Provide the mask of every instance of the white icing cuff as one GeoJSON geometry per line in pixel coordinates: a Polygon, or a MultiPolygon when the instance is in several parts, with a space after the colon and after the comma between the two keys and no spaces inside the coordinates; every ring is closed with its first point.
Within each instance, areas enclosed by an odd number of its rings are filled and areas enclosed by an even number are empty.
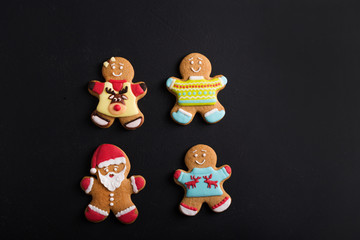
{"type": "Polygon", "coordinates": [[[109,122],[95,115],[92,115],[91,117],[93,121],[97,124],[101,126],[106,126],[109,122]]]}
{"type": "Polygon", "coordinates": [[[226,77],[225,76],[221,76],[223,77],[220,77],[220,79],[222,83],[222,85],[226,85],[228,81],[226,77]]]}
{"type": "Polygon", "coordinates": [[[181,109],[177,110],[185,115],[188,115],[186,116],[192,117],[192,114],[180,108],[181,109]]]}
{"type": "Polygon", "coordinates": [[[117,218],[130,212],[136,208],[134,205],[130,207],[125,209],[126,210],[123,210],[119,212],[115,215],[117,218]]]}
{"type": "Polygon", "coordinates": [[[108,216],[109,214],[109,213],[94,206],[90,204],[87,206],[92,210],[104,216],[108,216]]]}
{"type": "Polygon", "coordinates": [[[213,113],[219,110],[216,108],[214,109],[213,109],[208,112],[204,114],[204,117],[207,117],[213,113]]]}
{"type": "Polygon", "coordinates": [[[197,213],[197,211],[186,208],[181,205],[180,204],[180,209],[182,213],[188,216],[195,216],[197,213]]]}
{"type": "Polygon", "coordinates": [[[91,190],[93,186],[94,180],[95,179],[91,177],[90,180],[89,186],[88,187],[85,191],[86,195],[87,193],[88,195],[91,190]]]}
{"type": "Polygon", "coordinates": [[[106,161],[102,162],[99,165],[98,163],[98,168],[102,168],[110,165],[117,165],[122,163],[125,164],[126,160],[125,161],[125,157],[117,157],[119,158],[111,159],[110,159],[106,161]]]}
{"type": "Polygon", "coordinates": [[[138,189],[136,185],[135,178],[136,177],[132,176],[131,176],[130,180],[131,178],[131,183],[133,190],[134,193],[138,193],[138,189]]]}
{"type": "Polygon", "coordinates": [[[222,212],[224,211],[230,206],[231,202],[231,198],[229,198],[225,203],[218,207],[212,210],[215,212],[222,212]]]}

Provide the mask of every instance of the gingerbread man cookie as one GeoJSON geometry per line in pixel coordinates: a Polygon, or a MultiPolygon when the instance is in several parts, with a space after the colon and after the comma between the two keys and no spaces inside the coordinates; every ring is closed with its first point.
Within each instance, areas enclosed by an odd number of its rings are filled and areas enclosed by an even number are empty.
{"type": "Polygon", "coordinates": [[[216,166],[217,160],[217,156],[214,150],[210,146],[200,144],[194,146],[187,151],[185,158],[185,163],[189,171],[179,170],[175,170],[174,179],[177,184],[183,187],[185,191],[185,195],[179,206],[181,212],[186,215],[193,216],[199,212],[203,203],[207,203],[214,212],[223,212],[231,205],[231,198],[225,191],[223,188],[223,184],[231,175],[231,168],[227,165],[217,168],[216,166]]]}
{"type": "Polygon", "coordinates": [[[147,92],[147,88],[145,82],[132,83],[134,76],[134,69],[130,62],[124,58],[120,57],[112,57],[103,63],[102,72],[105,82],[101,82],[94,80],[89,83],[88,89],[91,94],[99,99],[99,102],[95,111],[91,115],[91,120],[98,126],[102,128],[107,128],[111,126],[116,118],[118,118],[121,124],[127,129],[131,130],[139,128],[144,123],[144,116],[137,106],[137,101],[145,96],[147,92]]]}
{"type": "Polygon", "coordinates": [[[110,210],[115,214],[116,218],[122,222],[128,224],[134,222],[138,216],[138,211],[131,199],[131,194],[140,192],[145,186],[145,179],[141,176],[138,175],[127,178],[130,168],[130,163],[128,157],[121,149],[114,145],[108,144],[103,144],[98,147],[93,155],[91,165],[91,174],[96,174],[97,178],[93,177],[84,177],[81,181],[81,188],[88,194],[92,196],[92,200],[85,210],[85,217],[92,222],[99,222],[105,220],[109,214],[110,210]]]}
{"type": "Polygon", "coordinates": [[[191,53],[184,58],[180,64],[180,73],[183,79],[179,79],[175,77],[170,77],[166,83],[167,89],[176,96],[177,101],[171,112],[171,116],[174,121],[182,125],[187,125],[192,121],[196,113],[199,112],[203,118],[208,123],[217,123],[225,116],[225,109],[219,102],[217,98],[217,93],[227,85],[227,78],[221,75],[218,75],[214,77],[210,77],[211,71],[211,63],[205,56],[199,53],[191,53]]]}

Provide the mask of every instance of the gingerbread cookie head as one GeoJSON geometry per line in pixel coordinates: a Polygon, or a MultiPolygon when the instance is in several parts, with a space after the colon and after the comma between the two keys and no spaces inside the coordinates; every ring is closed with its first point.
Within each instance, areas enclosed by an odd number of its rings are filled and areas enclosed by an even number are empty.
{"type": "Polygon", "coordinates": [[[98,147],[94,154],[92,158],[90,173],[92,174],[96,174],[102,185],[110,191],[113,191],[120,186],[123,180],[126,179],[130,170],[130,163],[128,158],[124,152],[119,148],[113,145],[109,144],[103,144],[98,147]]]}
{"type": "Polygon", "coordinates": [[[216,166],[217,160],[217,156],[214,150],[210,147],[206,145],[200,144],[198,144],[189,149],[185,157],[185,164],[188,168],[190,170],[194,168],[204,168],[211,167],[215,168],[216,166]]]}
{"type": "Polygon", "coordinates": [[[209,79],[210,77],[211,72],[212,68],[209,59],[205,56],[199,53],[192,53],[188,55],[181,61],[179,69],[182,76],[184,80],[186,80],[190,78],[190,76],[201,76],[205,78],[205,79],[209,79]]]}
{"type": "Polygon", "coordinates": [[[134,77],[134,69],[130,62],[126,59],[121,57],[111,57],[111,58],[103,63],[102,72],[102,74],[106,81],[113,80],[125,80],[131,83],[134,77]]]}

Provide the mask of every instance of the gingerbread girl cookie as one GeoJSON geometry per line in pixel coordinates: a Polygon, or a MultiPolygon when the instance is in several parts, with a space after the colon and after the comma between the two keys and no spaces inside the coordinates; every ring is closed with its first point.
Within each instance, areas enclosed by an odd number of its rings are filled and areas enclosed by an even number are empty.
{"type": "Polygon", "coordinates": [[[217,168],[216,166],[217,160],[217,156],[214,150],[210,146],[200,144],[194,146],[187,151],[185,158],[185,163],[189,171],[180,170],[176,170],[174,176],[175,182],[183,187],[185,191],[185,195],[180,204],[179,208],[182,213],[189,216],[194,216],[199,212],[203,203],[207,203],[214,212],[223,212],[231,205],[231,198],[225,191],[223,188],[223,184],[231,175],[231,168],[227,165],[217,168]]]}
{"type": "Polygon", "coordinates": [[[111,126],[116,118],[118,118],[121,124],[127,129],[131,130],[139,128],[144,123],[144,116],[137,106],[137,101],[145,96],[147,92],[147,88],[145,82],[132,83],[134,76],[134,69],[130,62],[124,58],[120,57],[112,57],[103,63],[102,72],[105,82],[101,82],[94,80],[89,83],[88,89],[91,94],[99,99],[99,102],[95,111],[91,115],[92,122],[102,128],[107,128],[111,126]]]}
{"type": "Polygon", "coordinates": [[[219,102],[217,98],[218,92],[224,88],[227,83],[226,77],[219,75],[210,78],[211,70],[211,63],[205,56],[199,53],[191,53],[184,58],[180,64],[180,73],[183,79],[179,79],[175,77],[170,77],[166,83],[167,89],[176,96],[177,101],[171,112],[171,116],[174,121],[182,125],[187,125],[192,121],[196,113],[199,112],[205,121],[209,123],[217,123],[225,116],[225,109],[219,102]]]}
{"type": "Polygon", "coordinates": [[[128,157],[121,149],[114,145],[108,144],[103,144],[98,147],[93,155],[91,165],[91,174],[96,174],[97,178],[93,177],[85,177],[82,179],[80,184],[85,193],[92,196],[92,200],[85,210],[85,217],[92,222],[99,222],[105,220],[111,210],[120,221],[128,224],[134,222],[138,216],[138,211],[131,199],[131,194],[140,192],[145,186],[145,179],[141,176],[138,175],[127,178],[130,168],[130,163],[128,157]]]}

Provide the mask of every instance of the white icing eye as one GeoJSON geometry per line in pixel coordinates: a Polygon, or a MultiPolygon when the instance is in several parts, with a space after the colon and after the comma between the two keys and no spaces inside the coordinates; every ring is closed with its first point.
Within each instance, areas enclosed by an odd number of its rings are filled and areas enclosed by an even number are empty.
{"type": "Polygon", "coordinates": [[[105,171],[108,172],[110,171],[106,168],[105,171]]]}
{"type": "Polygon", "coordinates": [[[199,61],[198,64],[202,64],[202,61],[199,61]]]}
{"type": "Polygon", "coordinates": [[[190,64],[194,64],[194,61],[191,61],[190,64]]]}
{"type": "Polygon", "coordinates": [[[198,154],[194,154],[194,157],[198,157],[198,154]]]}
{"type": "Polygon", "coordinates": [[[117,168],[114,168],[114,171],[117,171],[117,168]]]}
{"type": "Polygon", "coordinates": [[[204,157],[207,155],[204,153],[201,155],[204,157]]]}
{"type": "Polygon", "coordinates": [[[112,69],[115,69],[115,66],[112,66],[112,69]]]}
{"type": "Polygon", "coordinates": [[[120,66],[120,69],[123,69],[123,66],[120,66]]]}

